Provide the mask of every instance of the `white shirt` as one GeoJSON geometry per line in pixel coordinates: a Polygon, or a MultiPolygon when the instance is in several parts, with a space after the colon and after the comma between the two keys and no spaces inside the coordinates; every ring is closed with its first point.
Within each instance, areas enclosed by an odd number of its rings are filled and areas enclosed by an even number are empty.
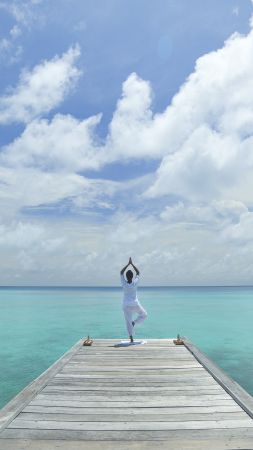
{"type": "Polygon", "coordinates": [[[133,279],[131,283],[128,283],[125,279],[123,273],[121,276],[121,282],[123,289],[124,296],[123,297],[123,304],[125,305],[134,304],[138,302],[137,293],[137,288],[139,281],[139,275],[136,276],[135,279],[133,279]]]}

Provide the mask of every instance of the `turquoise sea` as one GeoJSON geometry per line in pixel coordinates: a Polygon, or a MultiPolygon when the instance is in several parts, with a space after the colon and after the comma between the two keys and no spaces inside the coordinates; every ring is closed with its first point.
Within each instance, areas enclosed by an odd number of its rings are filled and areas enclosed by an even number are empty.
{"type": "MultiPolygon", "coordinates": [[[[0,288],[0,408],[25,386],[47,368],[81,337],[89,334],[94,338],[127,338],[121,306],[121,288],[0,288]]],[[[148,288],[139,288],[139,299],[148,313],[148,320],[136,330],[136,337],[157,338],[175,337],[178,333],[186,336],[224,369],[253,396],[253,287],[247,287],[153,287],[148,288]]]]}

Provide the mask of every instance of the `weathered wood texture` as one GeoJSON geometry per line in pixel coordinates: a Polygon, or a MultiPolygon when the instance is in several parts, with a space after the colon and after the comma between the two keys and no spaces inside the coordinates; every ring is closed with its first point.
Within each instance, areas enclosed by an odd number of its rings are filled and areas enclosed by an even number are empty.
{"type": "Polygon", "coordinates": [[[129,449],[145,449],[154,448],[151,441],[159,441],[159,448],[181,449],[253,449],[253,421],[251,415],[251,397],[236,383],[228,377],[204,355],[187,340],[186,346],[175,346],[170,338],[160,340],[148,340],[145,345],[120,347],[117,340],[96,340],[91,347],[82,347],[80,341],[57,362],[16,397],[0,411],[0,422],[2,430],[0,434],[0,450],[19,448],[48,450],[60,447],[65,449],[129,449]]]}

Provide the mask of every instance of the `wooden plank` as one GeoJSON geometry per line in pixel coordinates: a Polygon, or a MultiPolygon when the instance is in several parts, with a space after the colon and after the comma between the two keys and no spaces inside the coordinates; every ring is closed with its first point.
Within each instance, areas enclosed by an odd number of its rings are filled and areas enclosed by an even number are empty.
{"type": "MultiPolygon", "coordinates": [[[[178,421],[179,417],[179,414],[150,414],[134,415],[130,413],[118,414],[98,414],[100,413],[92,414],[76,414],[68,413],[70,414],[60,413],[34,413],[24,412],[19,415],[19,419],[38,421],[36,420],[65,421],[74,421],[87,422],[85,421],[107,422],[144,421],[156,422],[173,421],[178,421]]],[[[180,413],[180,421],[214,420],[212,421],[221,420],[234,420],[246,418],[249,416],[243,411],[238,412],[218,413],[193,413],[180,413]]]]}
{"type": "MultiPolygon", "coordinates": [[[[123,342],[129,342],[129,339],[123,339],[119,338],[109,339],[108,338],[104,339],[95,338],[95,339],[92,346],[93,348],[99,345],[103,345],[108,347],[112,345],[117,345],[122,343],[123,342]]],[[[174,346],[174,339],[176,338],[164,339],[161,338],[157,339],[153,339],[145,338],[145,340],[148,344],[165,345],[170,345],[174,346]]],[[[137,340],[139,339],[134,339],[137,340]]]]}
{"type": "Polygon", "coordinates": [[[82,344],[82,340],[79,340],[76,344],[44,372],[26,387],[16,396],[0,410],[0,432],[5,428],[30,401],[43,388],[52,377],[60,370],[79,349],[82,344]]]}
{"type": "MultiPolygon", "coordinates": [[[[106,338],[106,339],[95,338],[97,339],[94,340],[93,347],[96,346],[101,345],[108,346],[118,344],[124,342],[129,342],[129,339],[116,338],[110,339],[106,338]]],[[[159,338],[155,339],[149,338],[145,338],[145,341],[149,344],[165,345],[169,345],[169,344],[174,346],[174,339],[176,338],[159,338]]]]}
{"type": "Polygon", "coordinates": [[[172,394],[175,392],[186,392],[190,391],[197,395],[198,395],[198,392],[207,391],[214,394],[225,391],[218,384],[206,385],[198,385],[198,391],[195,385],[184,385],[160,386],[155,386],[151,385],[143,386],[123,386],[118,383],[118,386],[112,385],[105,385],[104,383],[96,384],[91,383],[71,384],[68,385],[64,384],[55,384],[49,383],[43,390],[42,392],[54,392],[63,391],[67,393],[69,391],[84,391],[91,392],[95,391],[120,392],[124,393],[125,391],[129,392],[154,393],[163,394],[165,393],[172,394]]]}
{"type": "MultiPolygon", "coordinates": [[[[77,395],[61,393],[56,394],[54,393],[47,393],[43,392],[36,396],[36,404],[42,400],[49,401],[53,400],[62,401],[60,400],[66,401],[74,400],[83,401],[90,401],[97,402],[95,401],[120,402],[128,402],[132,401],[133,403],[140,402],[156,402],[160,404],[165,402],[164,398],[159,395],[154,395],[150,394],[147,399],[142,394],[130,393],[125,392],[125,395],[118,395],[116,394],[112,395],[111,392],[103,394],[94,392],[88,396],[86,392],[81,392],[77,395]]],[[[231,400],[231,397],[225,392],[219,393],[214,396],[213,394],[206,394],[198,395],[197,397],[199,401],[208,401],[231,400]]],[[[176,396],[174,395],[166,397],[166,401],[170,401],[174,399],[179,403],[184,401],[188,401],[195,400],[196,396],[189,392],[185,395],[180,394],[176,396]]]]}
{"type": "Polygon", "coordinates": [[[144,382],[161,381],[173,381],[171,380],[180,381],[185,381],[194,379],[203,380],[210,380],[213,378],[209,374],[204,371],[198,374],[194,373],[190,373],[182,374],[184,373],[172,374],[153,374],[142,376],[135,377],[134,374],[126,376],[119,375],[119,376],[112,375],[107,373],[103,374],[94,374],[94,375],[83,373],[77,374],[79,373],[63,373],[61,372],[54,376],[58,380],[63,379],[69,379],[92,380],[94,379],[99,380],[103,379],[104,380],[121,381],[119,382],[130,381],[144,382]]]}
{"type": "Polygon", "coordinates": [[[109,350],[104,349],[100,351],[96,350],[87,350],[80,352],[76,355],[76,359],[96,356],[104,358],[111,357],[115,357],[116,355],[120,358],[125,357],[131,358],[132,354],[135,357],[145,356],[146,357],[150,357],[151,354],[157,357],[163,357],[167,355],[176,357],[177,355],[183,357],[190,357],[192,356],[185,347],[184,350],[171,349],[167,349],[153,350],[151,348],[147,349],[148,348],[140,350],[134,349],[136,350],[120,349],[109,350]]]}
{"type": "Polygon", "coordinates": [[[180,365],[189,364],[189,365],[193,364],[200,365],[193,357],[191,358],[182,357],[177,358],[173,357],[173,358],[167,355],[160,357],[147,358],[139,357],[135,356],[132,358],[127,355],[124,357],[115,358],[109,357],[99,357],[93,358],[89,357],[76,360],[71,360],[69,364],[72,366],[81,364],[83,365],[87,363],[89,365],[116,365],[120,364],[131,365],[143,365],[147,364],[152,366],[156,364],[159,365],[164,365],[165,360],[169,364],[176,364],[180,365]]]}
{"type": "Polygon", "coordinates": [[[194,377],[194,374],[178,374],[180,375],[164,374],[156,375],[150,374],[146,376],[141,375],[129,374],[121,374],[117,377],[115,374],[107,373],[104,376],[100,374],[93,374],[95,375],[80,373],[82,374],[64,374],[57,375],[57,383],[63,383],[77,382],[85,384],[86,383],[101,383],[103,379],[104,383],[115,385],[114,383],[122,384],[127,385],[127,383],[146,386],[150,381],[150,384],[154,383],[162,385],[173,385],[177,384],[182,387],[184,383],[187,384],[194,384],[198,385],[197,380],[199,381],[199,384],[209,384],[214,385],[213,381],[209,377],[204,374],[203,375],[194,377]]]}
{"type": "Polygon", "coordinates": [[[77,356],[91,355],[95,354],[99,355],[103,354],[108,355],[113,355],[117,354],[120,355],[127,354],[129,355],[134,354],[138,355],[145,354],[143,355],[154,354],[166,354],[164,353],[187,355],[187,349],[183,346],[174,346],[169,347],[165,346],[161,347],[154,347],[147,345],[131,346],[127,346],[129,347],[124,346],[120,347],[112,346],[114,347],[84,347],[79,350],[77,356]]]}
{"type": "Polygon", "coordinates": [[[159,359],[158,361],[153,359],[146,360],[142,359],[135,360],[129,359],[124,358],[124,361],[120,361],[117,359],[111,360],[103,359],[98,361],[97,359],[93,360],[87,359],[82,361],[76,362],[71,361],[65,366],[69,368],[84,367],[92,367],[97,368],[109,366],[112,367],[130,367],[134,369],[141,369],[146,367],[151,368],[158,367],[163,368],[198,367],[202,368],[201,364],[196,361],[192,360],[184,360],[180,361],[176,360],[168,360],[166,365],[164,359],[159,359]]]}
{"type": "Polygon", "coordinates": [[[185,339],[185,346],[194,356],[202,365],[213,377],[229,394],[247,413],[253,419],[253,397],[249,394],[237,383],[231,378],[221,369],[203,353],[187,339],[185,339]]]}
{"type": "MultiPolygon", "coordinates": [[[[170,380],[163,379],[159,381],[146,380],[144,381],[138,382],[138,379],[134,378],[130,381],[128,377],[124,381],[124,387],[137,387],[135,388],[141,387],[145,388],[149,387],[158,387],[162,388],[169,387],[180,387],[192,385],[196,390],[198,386],[221,387],[214,379],[210,378],[186,378],[188,379],[180,380],[176,379],[176,380],[170,378],[170,380]]],[[[119,381],[117,378],[112,381],[111,379],[91,379],[87,378],[83,379],[73,378],[58,378],[56,379],[52,379],[48,385],[49,386],[59,385],[64,386],[81,386],[85,387],[94,386],[102,386],[111,387],[109,386],[119,387],[123,385],[122,381],[119,381]]]]}
{"type": "Polygon", "coordinates": [[[190,368],[188,369],[154,369],[148,370],[150,369],[135,370],[131,368],[123,368],[118,370],[114,370],[114,368],[102,370],[90,369],[90,370],[82,370],[77,369],[75,370],[66,368],[59,372],[59,375],[76,376],[80,375],[84,375],[89,376],[89,375],[96,376],[114,377],[119,376],[136,376],[140,375],[146,377],[147,379],[153,375],[157,376],[161,375],[162,376],[179,376],[190,375],[199,377],[205,376],[209,377],[204,369],[197,368],[195,369],[190,368]]]}
{"type": "Polygon", "coordinates": [[[210,377],[209,373],[200,365],[194,364],[186,364],[182,363],[176,364],[165,363],[161,364],[149,364],[137,365],[129,363],[129,365],[126,365],[125,362],[120,363],[118,360],[118,365],[114,364],[111,365],[110,362],[105,361],[100,365],[85,363],[72,365],[68,365],[61,370],[60,373],[64,373],[66,371],[75,373],[79,371],[80,372],[118,372],[135,372],[142,371],[140,372],[164,371],[175,371],[175,373],[184,373],[184,371],[189,372],[191,371],[195,373],[203,373],[210,377]]]}
{"type": "Polygon", "coordinates": [[[112,353],[117,351],[118,353],[131,352],[135,353],[144,352],[148,352],[148,350],[152,352],[162,352],[169,351],[174,352],[174,350],[177,352],[186,353],[186,349],[182,346],[169,345],[157,346],[152,346],[147,343],[143,345],[132,345],[126,346],[124,345],[98,346],[95,344],[89,347],[85,347],[79,350],[78,354],[91,353],[101,353],[105,352],[112,353]]]}
{"type": "MultiPolygon", "coordinates": [[[[129,450],[129,442],[118,439],[114,441],[110,440],[104,441],[78,440],[68,440],[48,439],[44,440],[38,439],[17,439],[4,439],[0,442],[3,446],[4,450],[11,450],[15,449],[22,450],[52,450],[54,449],[69,450],[129,450]]],[[[209,439],[198,438],[196,439],[180,439],[180,450],[223,450],[248,449],[252,450],[252,440],[243,438],[238,439],[229,437],[220,437],[209,440],[209,439]]],[[[159,450],[179,450],[179,439],[176,437],[168,440],[164,439],[159,441],[159,450]]],[[[154,450],[154,443],[150,440],[139,440],[137,441],[131,441],[131,450],[154,450]]]]}
{"type": "Polygon", "coordinates": [[[70,368],[70,369],[67,368],[62,370],[59,374],[64,375],[72,376],[73,375],[82,375],[84,374],[88,376],[90,375],[94,376],[98,375],[99,377],[104,376],[108,377],[109,376],[136,376],[140,375],[148,378],[154,375],[173,376],[177,375],[182,376],[185,374],[196,376],[201,375],[206,375],[206,371],[202,368],[177,369],[176,368],[172,369],[159,369],[161,368],[135,370],[132,368],[124,368],[114,369],[114,368],[102,370],[92,369],[77,369],[79,368],[74,369],[70,368]]]}
{"type": "Polygon", "coordinates": [[[131,358],[132,356],[136,358],[144,356],[144,357],[148,357],[152,356],[160,358],[167,357],[175,358],[180,357],[189,358],[192,356],[186,349],[178,351],[176,350],[172,350],[166,349],[158,351],[154,351],[150,349],[143,350],[141,351],[137,350],[133,351],[125,350],[121,350],[115,349],[117,350],[110,351],[102,350],[100,353],[94,350],[86,351],[82,353],[78,353],[75,358],[76,360],[80,359],[84,359],[89,357],[108,358],[118,356],[116,357],[122,358],[124,357],[131,358]]]}
{"type": "Polygon", "coordinates": [[[99,398],[104,401],[107,398],[112,398],[110,399],[117,402],[120,397],[124,402],[126,399],[130,401],[133,397],[133,400],[137,400],[142,398],[146,401],[148,397],[153,400],[158,399],[165,396],[169,398],[173,397],[176,398],[184,396],[187,397],[198,397],[202,398],[203,397],[207,398],[211,396],[216,399],[220,399],[220,395],[221,397],[228,399],[232,398],[227,394],[227,395],[220,391],[206,391],[208,390],[195,392],[193,391],[184,391],[176,390],[178,391],[160,392],[144,392],[140,393],[136,392],[127,393],[126,390],[123,394],[119,391],[72,391],[62,391],[46,391],[42,393],[45,394],[44,399],[49,399],[54,398],[58,400],[61,399],[70,399],[74,399],[87,400],[94,401],[94,397],[99,398]]]}
{"type": "Polygon", "coordinates": [[[167,398],[163,399],[154,401],[141,401],[133,403],[132,401],[94,401],[88,400],[84,401],[78,400],[44,399],[38,399],[36,398],[29,403],[32,405],[51,406],[55,406],[90,407],[97,408],[128,407],[142,407],[144,406],[148,408],[153,407],[159,408],[166,407],[173,407],[182,406],[186,407],[193,406],[206,406],[233,405],[233,399],[221,399],[219,400],[215,398],[209,400],[205,399],[191,398],[186,397],[185,399],[180,401],[176,398],[167,398]]]}
{"type": "Polygon", "coordinates": [[[86,440],[97,441],[124,440],[129,442],[146,440],[159,441],[159,447],[161,440],[169,440],[177,438],[181,440],[184,439],[210,439],[210,441],[218,437],[224,439],[225,437],[243,439],[246,437],[253,438],[253,428],[241,428],[237,429],[228,429],[180,430],[160,430],[130,431],[132,432],[122,430],[118,431],[97,431],[57,430],[9,429],[4,430],[1,438],[14,438],[37,439],[41,439],[48,440],[52,439],[69,440],[76,440],[81,441],[86,440]]]}
{"type": "Polygon", "coordinates": [[[122,351],[115,350],[112,352],[103,351],[98,353],[99,352],[91,352],[76,355],[74,361],[78,361],[95,358],[108,359],[116,357],[120,359],[126,358],[131,359],[142,359],[142,357],[149,359],[153,357],[158,358],[162,358],[166,357],[167,360],[168,358],[175,359],[179,359],[177,358],[196,360],[185,348],[184,352],[180,351],[179,354],[176,350],[174,351],[170,351],[167,349],[158,352],[154,352],[150,350],[150,351],[146,350],[141,352],[136,350],[135,352],[126,350],[125,351],[121,350],[122,351]]]}
{"type": "Polygon", "coordinates": [[[166,351],[166,355],[162,355],[149,353],[147,356],[143,355],[138,355],[134,354],[130,355],[129,354],[115,355],[89,355],[87,354],[81,357],[74,357],[71,361],[71,363],[77,363],[89,361],[94,361],[96,362],[101,360],[110,361],[121,361],[121,362],[125,360],[129,362],[134,361],[142,363],[142,361],[147,362],[164,361],[164,356],[169,361],[186,361],[193,362],[197,363],[196,359],[191,354],[187,355],[188,354],[169,354],[166,351]]]}
{"type": "Polygon", "coordinates": [[[148,431],[152,430],[156,431],[196,429],[196,430],[205,429],[223,429],[250,428],[253,430],[253,423],[251,418],[247,417],[243,419],[229,420],[182,421],[164,422],[126,422],[77,422],[65,421],[27,420],[16,418],[8,427],[9,429],[13,428],[15,429],[19,428],[30,429],[58,430],[103,431],[111,430],[120,431],[148,431]]]}
{"type": "Polygon", "coordinates": [[[104,348],[108,350],[119,349],[126,349],[131,351],[135,349],[140,350],[144,349],[144,350],[150,347],[154,348],[154,345],[158,348],[168,348],[170,349],[175,348],[179,350],[184,347],[182,346],[175,346],[175,344],[171,342],[167,343],[163,343],[159,344],[159,342],[155,343],[155,344],[151,344],[149,339],[145,339],[146,343],[141,345],[131,345],[129,341],[125,340],[121,341],[122,340],[118,340],[115,342],[108,343],[103,344],[99,344],[97,339],[95,339],[91,347],[85,347],[79,351],[102,350],[100,349],[104,348]]]}
{"type": "MultiPolygon", "coordinates": [[[[149,359],[152,354],[155,359],[159,359],[168,358],[181,360],[182,359],[190,359],[193,361],[194,359],[192,355],[188,353],[173,353],[166,350],[162,352],[154,352],[149,349],[149,352],[145,351],[140,353],[136,352],[121,352],[117,355],[117,359],[120,360],[127,359],[131,359],[135,360],[144,358],[149,359]]],[[[105,352],[98,353],[86,353],[82,355],[77,356],[73,361],[84,361],[89,358],[106,359],[115,358],[115,350],[112,355],[105,352]]]]}
{"type": "Polygon", "coordinates": [[[193,371],[198,370],[202,370],[200,371],[206,372],[204,368],[199,364],[195,363],[187,364],[180,363],[176,364],[155,364],[151,365],[147,364],[139,365],[133,365],[121,364],[118,361],[118,365],[111,365],[110,362],[104,361],[104,364],[90,364],[86,362],[78,364],[70,364],[66,365],[63,370],[83,370],[87,371],[91,370],[100,371],[105,371],[110,370],[108,371],[129,370],[133,371],[144,370],[160,370],[183,369],[188,370],[192,369],[193,371]]]}
{"type": "Polygon", "coordinates": [[[48,387],[43,389],[42,394],[59,395],[63,394],[68,395],[74,397],[85,394],[85,395],[90,396],[95,394],[115,396],[116,395],[120,396],[121,395],[123,396],[133,394],[131,395],[154,396],[159,396],[186,395],[216,395],[223,394],[224,390],[218,388],[212,389],[192,389],[188,390],[183,388],[181,389],[177,387],[177,389],[169,390],[164,389],[154,390],[152,388],[145,390],[140,391],[137,389],[126,389],[125,387],[121,391],[120,387],[116,389],[109,388],[107,389],[102,387],[95,389],[75,389],[71,386],[66,388],[65,386],[55,388],[48,387]]]}
{"type": "MultiPolygon", "coordinates": [[[[145,406],[139,407],[134,407],[134,406],[122,408],[116,407],[104,408],[100,407],[99,409],[86,407],[60,406],[50,406],[30,405],[30,404],[24,408],[23,412],[46,413],[55,413],[78,414],[86,414],[90,415],[103,414],[114,414],[118,415],[123,414],[130,414],[136,417],[140,415],[142,416],[152,414],[158,414],[157,408],[146,408],[145,406]]],[[[242,412],[242,409],[235,402],[228,405],[202,406],[195,406],[197,407],[187,406],[187,414],[210,414],[234,412],[242,412]]],[[[159,409],[159,415],[167,414],[180,415],[180,416],[186,412],[186,408],[177,406],[175,407],[164,407],[159,409]]]]}
{"type": "MultiPolygon", "coordinates": [[[[96,367],[104,366],[105,365],[116,366],[116,367],[122,364],[128,367],[151,367],[164,366],[164,358],[134,358],[125,358],[120,360],[119,358],[92,358],[88,357],[78,361],[71,360],[67,365],[67,367],[89,366],[96,367]]],[[[183,366],[189,366],[194,365],[194,367],[203,367],[194,358],[182,359],[181,360],[168,358],[166,367],[183,366]]]]}
{"type": "MultiPolygon", "coordinates": [[[[140,356],[138,353],[132,352],[131,354],[127,352],[123,353],[119,353],[115,350],[112,354],[108,354],[104,351],[102,355],[93,354],[93,353],[76,354],[70,362],[77,362],[89,360],[93,360],[98,361],[101,357],[101,359],[105,359],[116,360],[124,358],[130,360],[136,359],[137,360],[147,360],[152,361],[154,357],[156,360],[163,359],[164,353],[160,355],[151,351],[147,353],[142,352],[140,356]]],[[[176,351],[172,352],[166,351],[167,359],[177,361],[180,359],[189,360],[197,362],[193,355],[190,352],[186,353],[177,353],[176,351]]]]}
{"type": "Polygon", "coordinates": [[[183,345],[181,350],[178,345],[177,347],[173,344],[151,344],[147,341],[142,345],[134,345],[129,342],[124,341],[124,343],[119,342],[108,345],[97,344],[95,343],[91,346],[85,347],[81,349],[79,353],[90,352],[96,351],[99,352],[104,351],[113,352],[117,351],[121,352],[122,351],[133,352],[137,351],[138,352],[146,351],[151,348],[151,351],[163,351],[167,349],[171,350],[172,351],[176,348],[177,351],[183,351],[183,345]]]}

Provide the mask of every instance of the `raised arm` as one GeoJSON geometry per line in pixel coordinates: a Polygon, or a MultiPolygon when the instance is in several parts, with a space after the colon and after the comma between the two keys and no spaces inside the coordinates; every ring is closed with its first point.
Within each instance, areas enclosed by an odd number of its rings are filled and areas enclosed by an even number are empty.
{"type": "Polygon", "coordinates": [[[133,263],[131,258],[130,256],[129,262],[132,266],[136,272],[137,275],[141,274],[140,273],[138,269],[133,263]]]}
{"type": "Polygon", "coordinates": [[[132,263],[130,262],[131,258],[130,259],[129,257],[129,261],[126,266],[124,266],[120,272],[121,275],[123,275],[128,266],[132,263]]]}

